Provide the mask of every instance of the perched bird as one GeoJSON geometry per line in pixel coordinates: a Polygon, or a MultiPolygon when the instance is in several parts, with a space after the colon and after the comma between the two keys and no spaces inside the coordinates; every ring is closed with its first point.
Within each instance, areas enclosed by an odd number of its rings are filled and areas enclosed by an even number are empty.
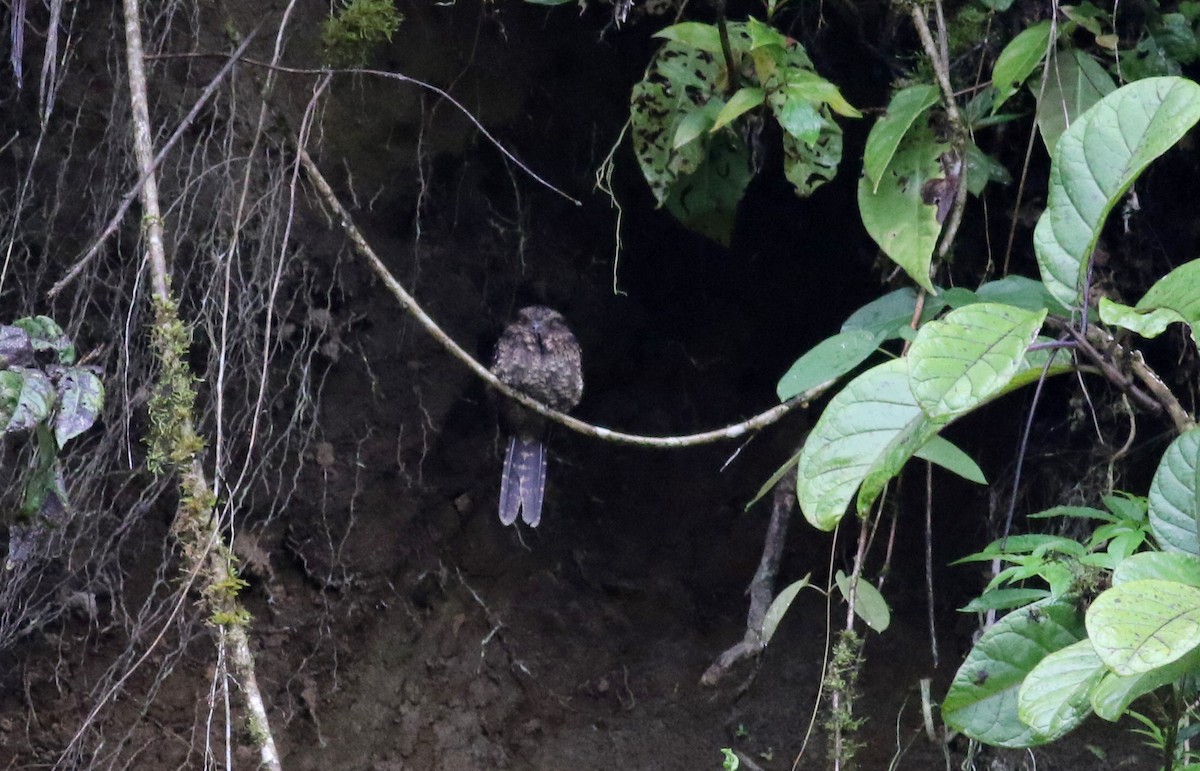
{"type": "MultiPolygon", "coordinates": [[[[579,403],[583,388],[580,346],[560,313],[546,306],[530,306],[519,310],[516,321],[507,326],[497,343],[491,371],[499,380],[556,410],[567,412],[579,403]]],[[[510,434],[505,460],[499,502],[499,518],[504,525],[512,525],[520,514],[528,525],[535,528],[540,522],[545,482],[546,460],[544,441],[547,426],[545,418],[511,400],[506,400],[501,409],[502,421],[510,434]]]]}

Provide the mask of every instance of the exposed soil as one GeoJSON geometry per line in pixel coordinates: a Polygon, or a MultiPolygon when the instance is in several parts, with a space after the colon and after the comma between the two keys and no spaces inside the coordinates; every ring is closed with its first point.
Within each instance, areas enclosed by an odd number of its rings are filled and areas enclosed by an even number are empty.
{"type": "MultiPolygon", "coordinates": [[[[325,336],[321,433],[302,459],[286,515],[264,523],[261,512],[245,511],[237,550],[245,567],[259,674],[287,769],[466,771],[489,769],[717,769],[722,746],[744,753],[743,769],[828,768],[820,717],[797,764],[817,701],[829,627],[839,628],[845,611],[814,592],[803,593],[758,665],[742,665],[714,689],[698,683],[713,658],[742,637],[749,583],[762,547],[767,507],[744,505],[799,441],[808,418],[798,414],[746,444],[669,452],[624,448],[560,431],[553,436],[544,521],[536,531],[503,528],[495,517],[502,447],[493,406],[481,385],[410,320],[314,212],[301,226],[310,261],[329,276],[331,300],[319,308],[325,336]]],[[[832,332],[877,287],[872,248],[851,221],[855,168],[809,203],[779,197],[782,179],[756,182],[731,252],[716,248],[651,209],[625,149],[616,185],[626,204],[621,262],[613,265],[614,214],[588,177],[621,129],[625,98],[651,44],[611,32],[596,43],[602,16],[520,7],[482,10],[416,7],[383,64],[445,84],[461,73],[455,92],[537,171],[586,201],[576,209],[507,165],[451,112],[428,135],[424,203],[411,154],[420,135],[412,91],[378,111],[401,118],[393,127],[357,120],[383,86],[349,86],[328,111],[321,165],[371,205],[355,210],[376,248],[450,334],[482,358],[513,310],[532,300],[552,304],[566,315],[585,349],[585,397],[575,414],[594,423],[642,433],[681,434],[731,423],[774,404],[774,383],[797,354],[832,332]],[[392,137],[382,162],[367,137],[392,137]]],[[[930,677],[936,703],[970,642],[974,620],[954,612],[981,582],[971,569],[940,567],[986,542],[986,495],[939,476],[953,502],[935,511],[936,615],[940,665],[934,666],[926,620],[921,509],[901,512],[895,558],[883,593],[893,605],[894,624],[884,635],[868,634],[856,713],[864,718],[860,768],[959,769],[968,747],[961,738],[944,745],[924,737],[919,681],[930,677]]],[[[101,614],[39,631],[6,657],[0,708],[0,769],[52,766],[91,708],[90,685],[106,662],[129,642],[107,626],[101,614]]],[[[131,770],[202,767],[210,711],[223,726],[224,702],[212,694],[213,636],[202,630],[162,675],[156,652],[124,684],[125,696],[100,719],[132,731],[120,755],[131,770]]],[[[1030,752],[980,752],[978,769],[1153,769],[1157,762],[1128,731],[1094,722],[1062,743],[1030,752]]],[[[850,559],[841,545],[796,520],[777,585],[811,574],[818,585],[850,559]]],[[[138,603],[157,566],[154,558],[130,561],[127,590],[138,603]]],[[[146,554],[156,555],[169,517],[162,511],[146,521],[146,554]]],[[[256,760],[234,728],[234,768],[254,768],[256,760]]]]}

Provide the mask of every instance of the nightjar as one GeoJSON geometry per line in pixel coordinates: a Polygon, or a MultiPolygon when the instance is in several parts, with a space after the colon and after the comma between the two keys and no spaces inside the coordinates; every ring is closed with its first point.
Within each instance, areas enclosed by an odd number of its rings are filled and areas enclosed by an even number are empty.
{"type": "MultiPolygon", "coordinates": [[[[508,326],[498,340],[491,370],[501,381],[556,410],[567,412],[579,403],[583,388],[580,346],[559,313],[545,306],[530,306],[520,310],[516,320],[508,326]]],[[[545,483],[546,465],[545,436],[547,427],[545,418],[511,400],[505,400],[501,407],[502,422],[510,435],[504,464],[499,503],[499,518],[504,525],[514,524],[519,514],[528,525],[535,528],[540,522],[545,483]]]]}

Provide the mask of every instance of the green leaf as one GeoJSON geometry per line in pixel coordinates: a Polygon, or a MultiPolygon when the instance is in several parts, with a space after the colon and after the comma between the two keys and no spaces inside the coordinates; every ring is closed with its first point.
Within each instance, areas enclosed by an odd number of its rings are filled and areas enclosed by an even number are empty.
{"type": "Polygon", "coordinates": [[[1027,605],[1035,601],[1051,596],[1050,592],[1044,589],[1024,588],[1004,588],[988,590],[962,608],[960,612],[983,612],[989,610],[1006,610],[1027,605]]]}
{"type": "Polygon", "coordinates": [[[986,478],[981,469],[972,458],[951,442],[939,436],[935,436],[913,454],[917,457],[940,466],[971,482],[983,485],[988,484],[986,478]]]}
{"type": "Polygon", "coordinates": [[[1159,308],[1144,312],[1111,300],[1106,297],[1101,297],[1099,307],[1100,317],[1105,323],[1126,329],[1146,338],[1153,338],[1163,333],[1172,322],[1190,323],[1187,318],[1170,308],[1159,308]]]}
{"type": "MultiPolygon", "coordinates": [[[[908,327],[915,313],[917,294],[911,287],[905,287],[888,293],[856,310],[842,325],[842,331],[865,330],[881,336],[881,342],[899,337],[899,329],[908,327]]],[[[924,324],[933,318],[946,307],[945,299],[940,295],[935,297],[927,297],[919,323],[924,324]]]]}
{"type": "Polygon", "coordinates": [[[1108,670],[1096,654],[1090,641],[1085,639],[1047,655],[1026,677],[1018,691],[1018,718],[1048,741],[1058,739],[1082,723],[1091,712],[1091,693],[1108,670]]]}
{"type": "Polygon", "coordinates": [[[912,280],[932,294],[936,292],[929,278],[930,264],[941,226],[937,220],[937,207],[925,203],[923,193],[927,181],[942,178],[943,172],[939,157],[948,146],[938,142],[926,126],[918,131],[910,132],[874,186],[866,174],[859,180],[858,201],[861,219],[868,232],[888,257],[906,271],[912,280]]]}
{"type": "Polygon", "coordinates": [[[831,120],[823,117],[821,132],[814,142],[805,141],[789,133],[783,134],[784,168],[785,176],[793,186],[798,196],[806,197],[835,176],[842,157],[843,137],[841,128],[831,120]]]}
{"type": "Polygon", "coordinates": [[[1143,579],[1117,585],[1101,593],[1089,607],[1086,620],[1087,630],[1097,653],[1107,666],[1121,675],[1135,675],[1161,667],[1179,659],[1200,645],[1200,588],[1161,579],[1143,579]]]}
{"type": "Polygon", "coordinates": [[[655,33],[653,37],[676,42],[690,48],[713,54],[722,54],[722,48],[719,31],[716,26],[697,22],[684,22],[667,27],[655,33]]]}
{"type": "Polygon", "coordinates": [[[55,403],[55,393],[53,385],[47,376],[39,370],[30,368],[14,367],[0,373],[0,425],[4,426],[0,436],[7,433],[31,430],[48,418],[55,403]]]}
{"type": "MultiPolygon", "coordinates": [[[[877,632],[884,632],[890,624],[890,610],[885,600],[876,587],[866,580],[860,577],[854,586],[856,595],[854,609],[855,614],[872,629],[877,632]]],[[[849,602],[850,594],[850,579],[843,571],[837,570],[835,577],[835,581],[843,597],[849,602]]]]}
{"type": "Polygon", "coordinates": [[[966,171],[965,177],[969,192],[973,195],[978,196],[982,193],[988,182],[994,181],[1005,185],[1012,181],[1007,169],[1000,162],[984,153],[974,142],[968,142],[966,146],[964,156],[966,171]]]}
{"type": "Polygon", "coordinates": [[[714,113],[719,111],[721,106],[719,100],[714,99],[708,102],[704,106],[684,115],[676,126],[674,138],[672,144],[672,150],[677,151],[707,133],[712,126],[715,119],[714,113]]]}
{"type": "Polygon", "coordinates": [[[969,737],[990,745],[1011,748],[1028,747],[1050,741],[1053,737],[1029,727],[1018,718],[1019,689],[1026,676],[1048,655],[1081,640],[1084,632],[1082,620],[1073,597],[1042,600],[1008,614],[984,632],[956,674],[942,706],[942,716],[947,725],[969,737]]]}
{"type": "Polygon", "coordinates": [[[749,150],[740,136],[725,133],[714,137],[709,144],[705,159],[694,172],[677,182],[671,190],[665,206],[685,226],[723,245],[728,246],[733,232],[737,209],[752,175],[749,150]]]}
{"type": "Polygon", "coordinates": [[[776,92],[771,95],[771,105],[774,113],[781,126],[788,135],[807,145],[811,145],[817,141],[827,122],[813,102],[805,98],[793,98],[790,91],[784,92],[776,92]]]}
{"type": "Polygon", "coordinates": [[[939,100],[936,86],[928,84],[919,84],[901,90],[892,97],[885,115],[875,123],[870,132],[864,154],[864,172],[871,185],[871,193],[877,192],[884,173],[892,162],[903,140],[919,117],[939,100]]]}
{"type": "Polygon", "coordinates": [[[1175,582],[1200,588],[1200,558],[1192,554],[1176,552],[1148,551],[1127,557],[1113,570],[1112,585],[1118,585],[1138,580],[1155,579],[1175,582]]]}
{"type": "Polygon", "coordinates": [[[1042,282],[1019,275],[1010,275],[1001,279],[987,282],[979,287],[975,292],[981,301],[1002,303],[1033,311],[1047,310],[1052,314],[1064,317],[1070,317],[1070,310],[1053,297],[1042,282]]]}
{"type": "Polygon", "coordinates": [[[798,452],[773,473],[769,479],[762,485],[751,500],[744,506],[744,510],[748,510],[751,506],[770,492],[781,479],[794,469],[799,459],[799,454],[798,452]]]}
{"type": "Polygon", "coordinates": [[[1155,283],[1137,304],[1135,309],[1101,298],[1101,318],[1107,323],[1123,327],[1148,338],[1158,336],[1170,323],[1183,322],[1190,326],[1193,341],[1200,347],[1200,260],[1193,260],[1179,266],[1155,283]]]}
{"type": "Polygon", "coordinates": [[[933,321],[921,328],[909,352],[911,390],[926,413],[933,419],[951,418],[969,411],[1000,392],[1019,370],[1027,348],[1033,341],[1046,315],[1045,311],[1033,312],[1007,305],[982,303],[954,310],[942,319],[933,321]]]}
{"type": "Polygon", "coordinates": [[[774,28],[750,16],[745,23],[745,28],[749,38],[748,50],[753,51],[763,48],[773,47],[783,49],[787,47],[788,43],[787,38],[780,32],[774,28]]]}
{"type": "Polygon", "coordinates": [[[1200,427],[1183,433],[1172,442],[1164,453],[1150,485],[1148,517],[1152,534],[1163,549],[1197,554],[1200,550],[1200,541],[1197,537],[1197,470],[1200,457],[1200,427]]]}
{"type": "Polygon", "coordinates": [[[1038,101],[1037,108],[1037,122],[1045,145],[1052,158],[1057,154],[1056,145],[1066,128],[1091,107],[1115,89],[1112,79],[1090,55],[1078,48],[1058,52],[1051,58],[1044,92],[1040,92],[1041,83],[1031,83],[1030,87],[1038,101]]]}
{"type": "Polygon", "coordinates": [[[1078,506],[1056,506],[1044,511],[1028,515],[1029,519],[1041,519],[1061,516],[1085,519],[1095,519],[1110,523],[1118,520],[1111,514],[1095,508],[1078,506]]]}
{"type": "Polygon", "coordinates": [[[58,363],[66,365],[74,363],[76,355],[75,348],[70,339],[53,319],[46,316],[24,317],[15,321],[12,325],[28,332],[34,352],[43,352],[50,351],[54,352],[58,363]]]}
{"type": "Polygon", "coordinates": [[[1147,165],[1177,142],[1200,118],[1200,85],[1180,78],[1166,77],[1137,81],[1115,91],[1078,118],[1061,137],[1051,166],[1047,207],[1035,229],[1034,241],[1043,280],[1059,302],[1071,307],[1077,306],[1090,255],[1109,212],[1147,165]]]}
{"type": "Polygon", "coordinates": [[[1046,55],[1049,47],[1051,28],[1051,23],[1047,20],[1028,27],[1012,39],[1004,48],[997,59],[993,71],[992,81],[996,91],[992,103],[991,111],[995,113],[1004,102],[1016,92],[1046,55]]]}
{"type": "Polygon", "coordinates": [[[743,87],[736,91],[718,114],[709,133],[715,132],[727,125],[743,114],[763,104],[766,98],[765,92],[762,88],[748,87],[743,87]]]}
{"type": "Polygon", "coordinates": [[[881,337],[865,330],[853,330],[841,332],[823,341],[807,352],[790,367],[777,386],[777,393],[780,401],[786,401],[815,387],[832,381],[855,368],[874,352],[881,341],[881,337]]]}
{"type": "Polygon", "coordinates": [[[810,585],[810,577],[806,576],[802,579],[794,582],[785,588],[773,599],[764,616],[762,627],[762,639],[763,645],[768,645],[783,617],[800,590],[810,585]]]}
{"type": "Polygon", "coordinates": [[[1099,717],[1114,722],[1121,718],[1130,704],[1138,698],[1180,678],[1200,667],[1200,649],[1196,649],[1175,662],[1137,675],[1120,675],[1114,672],[1109,672],[1094,689],[1091,697],[1092,707],[1099,717]]]}
{"type": "MultiPolygon", "coordinates": [[[[797,499],[806,519],[820,530],[832,530],[844,514],[857,489],[870,474],[890,479],[916,449],[927,443],[939,427],[925,416],[909,390],[906,359],[896,359],[877,366],[859,375],[832,399],[810,433],[801,452],[797,472],[797,499]]],[[[858,507],[869,506],[870,502],[860,495],[858,507]]]]}
{"type": "Polygon", "coordinates": [[[783,93],[788,102],[803,100],[815,105],[826,104],[836,113],[844,117],[855,118],[862,117],[862,113],[848,102],[835,84],[808,70],[792,68],[787,77],[787,85],[783,93]]]}
{"type": "Polygon", "coordinates": [[[982,4],[986,7],[998,13],[1001,13],[1008,10],[1012,5],[1014,0],[981,0],[982,4]]]}
{"type": "Polygon", "coordinates": [[[63,447],[66,442],[84,432],[94,424],[103,405],[104,389],[102,382],[92,371],[78,367],[73,367],[66,370],[58,383],[58,408],[54,421],[54,435],[58,446],[63,447]]]}

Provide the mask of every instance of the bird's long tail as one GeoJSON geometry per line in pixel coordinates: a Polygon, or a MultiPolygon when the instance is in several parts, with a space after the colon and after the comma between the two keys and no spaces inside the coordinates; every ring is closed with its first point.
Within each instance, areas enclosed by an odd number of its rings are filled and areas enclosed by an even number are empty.
{"type": "Polygon", "coordinates": [[[499,502],[499,518],[504,525],[512,525],[520,514],[530,527],[537,527],[540,521],[543,499],[546,470],[545,445],[538,439],[525,437],[511,436],[505,459],[499,502]]]}

